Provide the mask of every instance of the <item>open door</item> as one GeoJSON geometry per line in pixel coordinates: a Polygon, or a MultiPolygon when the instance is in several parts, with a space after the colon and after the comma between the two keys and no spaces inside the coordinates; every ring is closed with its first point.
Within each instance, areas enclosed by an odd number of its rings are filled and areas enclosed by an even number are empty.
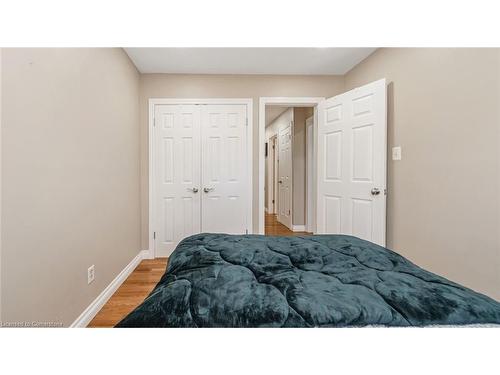
{"type": "Polygon", "coordinates": [[[291,230],[292,230],[292,149],[292,142],[293,122],[289,122],[282,125],[278,130],[278,211],[277,220],[291,230]]]}
{"type": "Polygon", "coordinates": [[[386,157],[387,118],[386,111],[386,80],[382,79],[326,100],[318,104],[317,192],[316,211],[317,234],[343,234],[352,235],[385,246],[386,222],[386,157]]]}
{"type": "Polygon", "coordinates": [[[271,193],[270,197],[271,201],[270,207],[272,207],[271,214],[277,214],[278,212],[277,208],[278,200],[278,158],[277,151],[278,153],[277,140],[277,135],[270,138],[270,151],[269,155],[271,156],[271,164],[270,169],[273,172],[269,174],[272,175],[272,180],[270,184],[271,189],[271,193]]]}

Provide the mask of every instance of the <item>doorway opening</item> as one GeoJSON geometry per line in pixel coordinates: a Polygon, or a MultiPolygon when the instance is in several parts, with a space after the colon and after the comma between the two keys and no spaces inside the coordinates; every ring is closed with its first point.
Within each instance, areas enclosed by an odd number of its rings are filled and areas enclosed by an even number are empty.
{"type": "Polygon", "coordinates": [[[264,181],[261,192],[263,193],[264,229],[261,233],[268,235],[306,235],[314,232],[314,168],[314,128],[316,108],[316,103],[324,98],[303,98],[301,103],[295,98],[260,98],[268,101],[262,106],[265,124],[263,131],[264,139],[264,181]]]}
{"type": "Polygon", "coordinates": [[[328,98],[261,98],[259,104],[259,134],[262,147],[259,154],[259,233],[264,234],[265,206],[270,212],[269,195],[266,207],[265,194],[270,192],[270,188],[265,186],[266,156],[265,158],[266,134],[269,148],[269,127],[274,126],[268,123],[266,129],[266,108],[274,106],[283,106],[283,112],[278,111],[277,133],[278,161],[278,191],[276,208],[272,208],[276,215],[276,221],[293,234],[297,231],[306,231],[318,234],[341,234],[355,236],[385,246],[386,219],[387,125],[387,88],[385,78],[328,98]],[[307,139],[307,132],[312,132],[312,144],[300,143],[298,147],[301,160],[292,158],[297,152],[296,146],[298,131],[303,131],[303,138],[307,139]],[[301,107],[313,107],[312,121],[310,112],[296,116],[301,107]],[[307,175],[309,169],[312,181],[306,177],[296,180],[297,174],[307,175]],[[302,163],[303,167],[296,172],[297,166],[302,163]],[[307,155],[313,156],[306,162],[307,155]]]}

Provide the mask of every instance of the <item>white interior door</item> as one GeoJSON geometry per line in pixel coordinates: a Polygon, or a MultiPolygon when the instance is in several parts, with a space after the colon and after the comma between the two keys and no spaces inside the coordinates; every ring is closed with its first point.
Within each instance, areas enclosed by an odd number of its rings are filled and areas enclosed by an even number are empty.
{"type": "Polygon", "coordinates": [[[321,102],[318,106],[318,138],[317,199],[317,233],[348,234],[385,246],[386,216],[386,116],[386,81],[382,79],[321,102]]]}
{"type": "Polygon", "coordinates": [[[202,210],[202,232],[244,234],[248,231],[247,214],[247,199],[249,199],[248,184],[248,174],[252,172],[247,170],[247,107],[243,105],[203,105],[202,110],[202,210]]]}
{"type": "Polygon", "coordinates": [[[281,125],[278,130],[278,148],[279,152],[278,165],[278,211],[277,220],[292,230],[292,142],[293,122],[288,122],[281,125]]]}
{"type": "Polygon", "coordinates": [[[190,235],[200,232],[200,205],[201,201],[200,176],[200,157],[201,153],[200,136],[200,107],[195,105],[155,105],[155,128],[154,132],[155,140],[155,192],[156,196],[155,203],[156,229],[155,248],[157,257],[168,256],[182,239],[190,235]]]}
{"type": "Polygon", "coordinates": [[[277,206],[278,208],[278,149],[277,134],[271,138],[272,148],[272,158],[273,156],[272,163],[273,174],[272,189],[272,205],[273,209],[271,213],[276,215],[278,212],[277,206]]]}

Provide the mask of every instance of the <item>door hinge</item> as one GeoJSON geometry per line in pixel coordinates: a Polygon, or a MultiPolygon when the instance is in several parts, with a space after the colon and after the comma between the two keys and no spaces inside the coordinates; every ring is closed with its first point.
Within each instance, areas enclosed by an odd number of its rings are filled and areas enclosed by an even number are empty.
{"type": "Polygon", "coordinates": [[[274,198],[272,201],[273,205],[275,202],[274,198]]]}
{"type": "Polygon", "coordinates": [[[153,125],[155,128],[156,124],[156,117],[153,117],[153,125]]]}
{"type": "Polygon", "coordinates": [[[246,118],[245,121],[246,126],[248,126],[248,118],[246,118]]]}
{"type": "Polygon", "coordinates": [[[153,232],[153,239],[156,239],[156,232],[153,232]]]}
{"type": "Polygon", "coordinates": [[[291,210],[288,210],[288,215],[292,214],[291,213],[291,210]]]}

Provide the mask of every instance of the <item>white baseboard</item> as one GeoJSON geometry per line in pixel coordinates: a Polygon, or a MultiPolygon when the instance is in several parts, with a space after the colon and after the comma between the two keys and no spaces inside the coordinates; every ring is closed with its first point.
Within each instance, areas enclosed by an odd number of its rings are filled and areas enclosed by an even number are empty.
{"type": "Polygon", "coordinates": [[[304,225],[292,225],[292,231],[295,232],[302,232],[306,231],[306,226],[304,225]]]}
{"type": "Polygon", "coordinates": [[[142,250],[132,260],[115,278],[99,295],[82,313],[70,326],[73,328],[81,328],[86,327],[102,308],[105,304],[126,279],[130,275],[143,259],[147,259],[151,256],[149,250],[142,250]]]}
{"type": "Polygon", "coordinates": [[[151,250],[143,250],[141,251],[143,255],[142,259],[153,259],[155,258],[153,254],[153,251],[151,250]]]}

